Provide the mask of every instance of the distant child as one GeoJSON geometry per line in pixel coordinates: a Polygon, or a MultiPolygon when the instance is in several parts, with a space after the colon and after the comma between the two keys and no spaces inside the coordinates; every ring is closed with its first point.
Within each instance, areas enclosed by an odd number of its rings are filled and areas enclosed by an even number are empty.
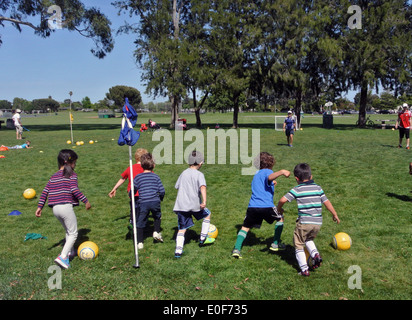
{"type": "Polygon", "coordinates": [[[282,170],[275,172],[272,171],[275,161],[274,156],[266,152],[261,152],[255,159],[254,164],[259,170],[255,175],[251,184],[252,193],[241,230],[238,233],[235,245],[231,255],[236,258],[242,258],[241,253],[241,249],[244,241],[248,233],[251,228],[260,228],[263,220],[271,224],[276,221],[274,233],[274,240],[270,248],[271,251],[285,250],[285,246],[281,243],[280,239],[283,228],[283,216],[279,213],[274,205],[273,200],[276,182],[275,180],[282,175],[286,177],[290,177],[290,172],[286,170],[282,170]]]}
{"type": "Polygon", "coordinates": [[[216,239],[208,237],[208,235],[210,224],[211,213],[206,207],[206,181],[203,173],[199,171],[204,162],[203,154],[197,151],[193,151],[188,158],[189,167],[181,173],[174,187],[178,190],[176,201],[173,209],[178,218],[178,231],[176,241],[175,258],[180,258],[183,252],[183,248],[185,240],[185,234],[187,229],[191,228],[194,224],[192,216],[198,220],[203,219],[201,230],[199,246],[202,246],[213,243],[216,239]]]}
{"type": "Polygon", "coordinates": [[[138,249],[143,249],[143,233],[146,226],[149,214],[151,212],[154,219],[154,226],[153,239],[160,242],[164,242],[160,232],[161,220],[161,201],[163,200],[165,193],[164,187],[158,175],[152,172],[155,166],[155,163],[151,153],[146,153],[141,156],[141,165],[144,171],[133,179],[135,191],[138,191],[138,198],[135,203],[137,215],[137,237],[138,249]]]}
{"type": "MultiPolygon", "coordinates": [[[[126,180],[130,180],[128,182],[127,193],[129,194],[131,189],[130,170],[130,166],[128,166],[121,175],[121,177],[113,188],[108,195],[111,198],[115,197],[116,193],[116,191],[126,180]]],[[[149,152],[146,149],[140,148],[136,150],[135,155],[135,159],[136,163],[132,166],[133,174],[133,178],[137,177],[136,176],[144,171],[141,165],[141,156],[149,152]]],[[[130,223],[134,222],[133,221],[132,212],[132,202],[130,199],[130,223]]],[[[134,196],[138,197],[138,191],[134,196]]],[[[137,211],[136,214],[137,216],[137,211]]]]}
{"type": "Polygon", "coordinates": [[[284,196],[280,200],[277,206],[278,212],[283,212],[282,206],[287,202],[290,202],[296,199],[298,206],[298,217],[294,233],[294,242],[296,258],[300,268],[299,274],[305,276],[309,276],[309,268],[307,264],[304,250],[305,246],[313,260],[313,268],[315,269],[320,266],[322,259],[315,245],[314,241],[319,231],[322,224],[322,203],[332,214],[333,220],[340,224],[338,216],[331,203],[327,198],[322,188],[313,181],[310,165],[304,163],[300,163],[294,169],[294,174],[298,185],[292,189],[284,196]]]}
{"type": "Polygon", "coordinates": [[[85,203],[87,211],[92,207],[85,195],[79,190],[78,186],[77,175],[74,171],[78,157],[74,151],[67,149],[61,150],[57,158],[59,171],[52,175],[41,195],[36,212],[36,217],[41,217],[42,211],[48,197],[48,206],[51,207],[56,218],[60,221],[64,228],[66,233],[66,240],[60,255],[54,260],[56,264],[65,269],[70,268],[69,255],[73,247],[78,235],[76,216],[73,207],[79,205],[79,201],[85,203]]]}
{"type": "Polygon", "coordinates": [[[5,147],[9,149],[9,150],[18,149],[28,149],[33,147],[30,147],[31,143],[29,140],[25,140],[27,141],[25,143],[21,145],[17,145],[10,147],[2,145],[1,147],[5,147]]]}

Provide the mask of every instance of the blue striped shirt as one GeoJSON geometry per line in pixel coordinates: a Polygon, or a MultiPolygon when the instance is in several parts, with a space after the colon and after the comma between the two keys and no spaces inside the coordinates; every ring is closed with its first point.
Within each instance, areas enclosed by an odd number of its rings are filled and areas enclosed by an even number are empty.
{"type": "Polygon", "coordinates": [[[142,203],[156,201],[162,201],[165,194],[165,190],[161,180],[158,175],[152,172],[144,172],[137,175],[133,180],[135,192],[138,191],[139,195],[139,200],[138,198],[139,203],[142,203]]]}
{"type": "Polygon", "coordinates": [[[316,184],[313,180],[311,180],[298,185],[295,187],[286,194],[285,198],[290,202],[296,199],[298,206],[298,220],[303,224],[313,224],[322,225],[322,204],[328,200],[324,192],[320,186],[316,184]]]}

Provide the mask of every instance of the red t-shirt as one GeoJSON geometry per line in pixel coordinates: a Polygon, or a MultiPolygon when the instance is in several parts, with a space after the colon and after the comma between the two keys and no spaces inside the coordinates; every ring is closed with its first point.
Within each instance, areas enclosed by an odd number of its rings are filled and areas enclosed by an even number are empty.
{"type": "MultiPolygon", "coordinates": [[[[128,180],[128,184],[127,191],[129,193],[131,189],[131,181],[129,177],[130,177],[130,167],[128,167],[121,175],[123,179],[128,180]]],[[[136,175],[144,172],[144,171],[140,164],[135,164],[132,166],[133,174],[133,178],[137,176],[136,175]]],[[[138,196],[138,192],[136,192],[135,196],[138,196]]]]}
{"type": "Polygon", "coordinates": [[[410,120],[412,116],[412,113],[409,111],[402,111],[400,114],[399,112],[400,126],[404,128],[409,128],[410,126],[410,120]]]}

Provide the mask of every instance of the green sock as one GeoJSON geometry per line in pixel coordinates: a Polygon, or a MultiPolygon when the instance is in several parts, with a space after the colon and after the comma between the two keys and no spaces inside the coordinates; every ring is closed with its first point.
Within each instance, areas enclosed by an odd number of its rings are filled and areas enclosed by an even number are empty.
{"type": "Polygon", "coordinates": [[[247,235],[247,232],[243,230],[240,230],[237,236],[237,239],[235,245],[235,249],[241,250],[242,246],[243,243],[247,235]]]}
{"type": "Polygon", "coordinates": [[[281,241],[281,236],[283,229],[284,222],[277,222],[275,225],[274,239],[274,243],[277,244],[279,244],[281,241]]]}

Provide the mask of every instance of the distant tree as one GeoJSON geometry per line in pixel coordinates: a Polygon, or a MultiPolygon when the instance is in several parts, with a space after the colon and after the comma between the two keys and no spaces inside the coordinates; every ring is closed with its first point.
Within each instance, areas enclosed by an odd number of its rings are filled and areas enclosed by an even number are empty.
{"type": "MultiPolygon", "coordinates": [[[[99,58],[104,58],[107,53],[111,52],[114,46],[114,41],[112,37],[110,27],[111,23],[104,14],[94,7],[90,8],[86,8],[82,2],[78,0],[60,0],[50,1],[28,0],[2,0],[0,3],[0,28],[7,23],[11,23],[20,33],[23,25],[34,29],[35,34],[44,38],[48,37],[59,28],[63,28],[68,30],[77,32],[83,36],[92,39],[96,47],[91,50],[92,54],[99,58]],[[48,21],[53,19],[59,21],[59,25],[54,25],[50,28],[48,21]],[[57,5],[59,10],[50,10],[52,5],[57,5]],[[31,22],[36,19],[38,22],[31,22]]],[[[2,43],[0,34],[0,44],[2,43]]]]}
{"type": "Polygon", "coordinates": [[[47,112],[49,109],[54,112],[58,110],[60,106],[59,102],[53,99],[48,98],[46,99],[36,99],[32,101],[33,110],[41,110],[45,112],[47,112]]]}
{"type": "Polygon", "coordinates": [[[0,109],[12,109],[12,103],[6,100],[0,100],[0,109]]]}
{"type": "Polygon", "coordinates": [[[17,98],[16,96],[13,101],[13,105],[14,109],[20,109],[29,112],[33,109],[32,103],[29,101],[22,98],[17,98]]]}
{"type": "Polygon", "coordinates": [[[110,107],[113,108],[122,108],[125,102],[125,98],[127,97],[131,105],[136,108],[141,104],[142,100],[141,95],[138,89],[132,87],[120,85],[119,85],[111,88],[110,88],[108,93],[106,93],[106,98],[113,101],[115,103],[110,107]]]}
{"type": "Polygon", "coordinates": [[[90,99],[87,95],[85,98],[83,98],[81,102],[84,109],[91,109],[93,107],[90,99]]]}

